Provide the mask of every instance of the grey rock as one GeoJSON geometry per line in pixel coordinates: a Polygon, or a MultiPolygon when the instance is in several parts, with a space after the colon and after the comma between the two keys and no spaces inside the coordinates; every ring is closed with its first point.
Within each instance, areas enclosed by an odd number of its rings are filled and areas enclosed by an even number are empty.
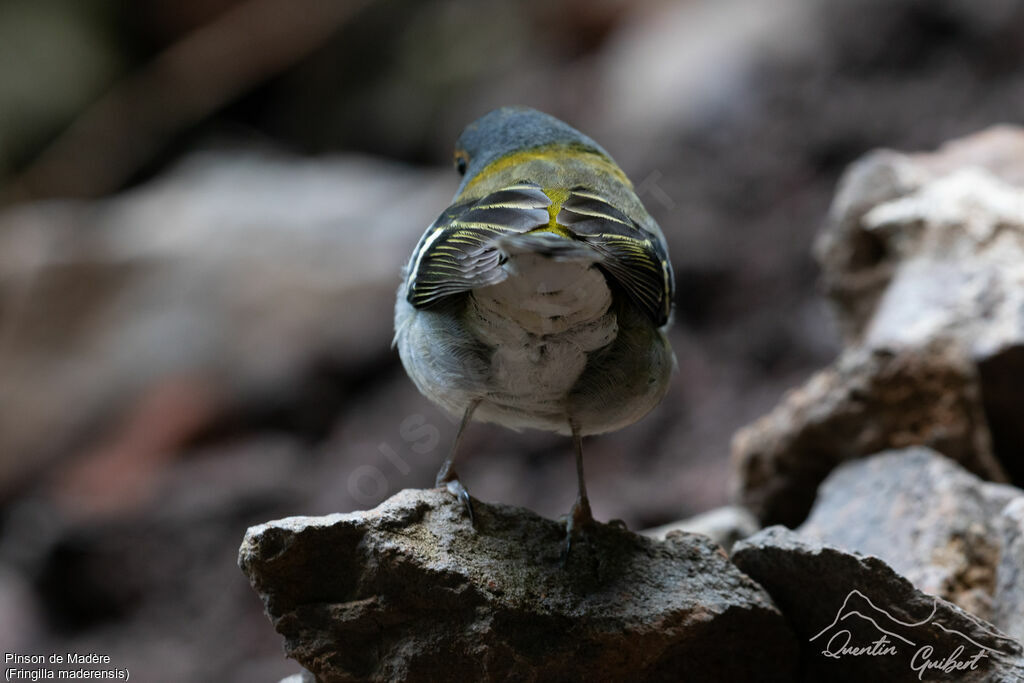
{"type": "Polygon", "coordinates": [[[458,502],[443,490],[406,490],[370,511],[319,517],[293,517],[250,528],[240,549],[239,564],[262,599],[275,628],[284,636],[286,653],[323,681],[398,680],[599,680],[620,679],[669,680],[792,680],[795,645],[783,619],[761,588],[731,565],[718,547],[702,536],[676,532],[659,542],[611,525],[597,525],[575,545],[564,568],[559,560],[563,526],[519,508],[477,502],[475,531],[458,502]]]}
{"type": "Polygon", "coordinates": [[[808,5],[801,0],[781,0],[773,4],[773,11],[764,13],[756,0],[731,0],[713,3],[671,3],[653,6],[631,18],[624,29],[611,36],[609,48],[602,54],[597,75],[603,82],[601,108],[583,113],[617,139],[624,139],[623,154],[636,154],[632,147],[639,146],[649,153],[660,135],[667,136],[700,124],[732,99],[747,97],[766,61],[777,62],[784,56],[814,58],[817,34],[808,5]]]}
{"type": "Polygon", "coordinates": [[[934,451],[918,447],[883,454],[845,464],[834,470],[820,487],[818,497],[807,521],[797,530],[802,536],[880,558],[925,593],[937,595],[1019,637],[1011,627],[1011,595],[1022,596],[1019,574],[1008,568],[1004,551],[1004,521],[1003,510],[1013,501],[1024,501],[1024,491],[1010,486],[984,482],[934,451]],[[997,585],[1003,585],[1002,595],[997,595],[997,585]]]}
{"type": "Polygon", "coordinates": [[[984,478],[1006,482],[1007,476],[993,457],[974,366],[956,343],[937,342],[921,348],[896,351],[855,347],[844,352],[834,364],[811,377],[803,386],[790,391],[771,413],[735,433],[731,451],[736,472],[733,495],[765,524],[779,523],[794,527],[803,521],[812,504],[818,485],[836,465],[848,460],[868,456],[890,448],[925,445],[943,453],[984,478]]]}
{"type": "Polygon", "coordinates": [[[663,541],[670,532],[678,531],[706,535],[728,552],[735,542],[755,533],[761,528],[758,521],[750,511],[740,506],[733,505],[720,507],[683,520],[640,531],[639,534],[663,541]]]}
{"type": "Polygon", "coordinates": [[[169,377],[188,377],[211,389],[222,411],[239,411],[258,402],[281,403],[297,390],[305,372],[320,363],[358,374],[369,363],[390,360],[391,320],[376,313],[391,306],[405,259],[424,227],[445,205],[453,184],[448,171],[422,171],[356,156],[309,161],[262,153],[231,154],[209,152],[190,156],[172,171],[134,191],[97,202],[66,201],[29,204],[0,213],[0,298],[6,303],[0,329],[4,381],[0,385],[0,494],[20,477],[86,442],[153,386],[169,377]]]}
{"type": "Polygon", "coordinates": [[[1024,131],[1017,127],[999,126],[948,143],[935,153],[905,154],[888,150],[873,151],[849,167],[842,178],[826,224],[815,245],[827,291],[837,311],[847,342],[890,343],[895,340],[915,344],[925,343],[939,331],[951,331],[971,342],[973,349],[982,354],[1016,337],[1013,319],[992,314],[1021,315],[1010,308],[984,310],[985,301],[967,299],[963,278],[990,269],[1001,288],[1013,283],[1013,263],[999,249],[1019,250],[1023,217],[1013,206],[1024,183],[1024,131]],[[882,302],[880,294],[901,277],[908,276],[960,275],[955,280],[931,280],[932,287],[915,292],[914,302],[923,305],[904,325],[895,325],[895,295],[882,302]],[[960,304],[940,311],[948,303],[960,304]],[[957,287],[934,287],[940,283],[957,287]],[[920,261],[908,269],[909,261],[920,261]],[[942,266],[953,270],[940,272],[942,266]]]}
{"type": "Polygon", "coordinates": [[[1019,640],[1024,641],[1024,496],[1018,496],[1009,502],[1001,512],[997,523],[1001,532],[1001,553],[996,575],[993,621],[1002,629],[1019,640]]]}
{"type": "Polygon", "coordinates": [[[317,683],[316,678],[310,672],[303,670],[302,672],[291,675],[278,682],[280,683],[317,683]]]}
{"type": "Polygon", "coordinates": [[[18,572],[8,563],[0,560],[0,610],[6,617],[0,624],[0,638],[9,652],[28,652],[34,650],[43,630],[44,615],[34,599],[33,587],[29,579],[18,572]]]}
{"type": "Polygon", "coordinates": [[[1024,651],[1020,644],[986,623],[943,599],[922,593],[879,558],[848,553],[833,546],[817,543],[782,527],[770,527],[737,544],[732,556],[733,562],[765,588],[780,607],[802,644],[800,681],[837,681],[841,682],[943,680],[1000,682],[1020,680],[1024,673],[1024,651]],[[957,663],[949,672],[932,667],[940,663],[957,663]],[[842,648],[863,648],[855,653],[842,648]]]}
{"type": "Polygon", "coordinates": [[[840,180],[825,226],[815,241],[815,253],[821,268],[821,281],[833,307],[842,336],[847,343],[855,343],[860,335],[861,328],[876,308],[878,301],[891,279],[896,264],[885,258],[884,246],[876,234],[863,229],[862,222],[865,215],[876,206],[908,194],[921,185],[921,172],[907,156],[888,150],[875,150],[849,166],[840,180]]]}
{"type": "Polygon", "coordinates": [[[985,409],[992,430],[995,450],[1015,477],[1024,477],[1024,424],[1016,417],[1024,394],[1024,235],[1024,129],[1002,125],[950,143],[934,153],[914,155],[886,152],[871,154],[850,168],[842,182],[829,220],[816,245],[825,285],[847,342],[872,348],[923,347],[937,338],[956,339],[978,366],[985,409]]]}

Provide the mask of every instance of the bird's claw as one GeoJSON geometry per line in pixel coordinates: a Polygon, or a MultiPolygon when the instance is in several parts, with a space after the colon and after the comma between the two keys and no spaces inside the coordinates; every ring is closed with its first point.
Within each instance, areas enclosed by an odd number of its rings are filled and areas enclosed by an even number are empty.
{"type": "Polygon", "coordinates": [[[561,563],[564,568],[567,563],[572,546],[573,537],[577,530],[582,530],[592,525],[594,521],[589,504],[588,498],[578,498],[571,511],[566,521],[566,534],[561,553],[561,563]]]}
{"type": "Polygon", "coordinates": [[[462,502],[465,509],[468,515],[471,525],[475,527],[475,521],[471,499],[467,489],[457,478],[453,478],[445,482],[439,482],[439,485],[443,485],[446,489],[462,502]]]}

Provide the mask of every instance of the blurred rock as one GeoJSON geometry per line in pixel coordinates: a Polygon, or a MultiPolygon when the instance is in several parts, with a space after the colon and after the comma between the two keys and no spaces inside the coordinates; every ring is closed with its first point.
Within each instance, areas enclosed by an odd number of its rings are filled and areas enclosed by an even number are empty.
{"type": "Polygon", "coordinates": [[[315,518],[295,517],[249,528],[239,554],[239,564],[262,598],[276,629],[285,637],[287,653],[323,681],[390,680],[611,679],[678,680],[694,676],[710,680],[792,680],[795,650],[784,621],[760,589],[729,564],[717,546],[700,536],[675,533],[659,543],[614,526],[597,525],[575,545],[564,568],[558,560],[564,526],[518,508],[475,502],[476,530],[471,527],[459,502],[440,490],[405,490],[371,511],[315,518]]]}
{"type": "Polygon", "coordinates": [[[772,412],[736,434],[733,441],[734,487],[736,497],[765,524],[779,523],[794,526],[802,521],[811,507],[818,485],[836,464],[889,449],[915,445],[927,445],[957,461],[981,477],[1006,482],[1006,475],[992,456],[974,368],[956,344],[935,343],[924,348],[899,351],[857,348],[845,351],[834,365],[814,375],[804,386],[790,391],[772,412]]]}
{"type": "MultiPolygon", "coordinates": [[[[4,302],[0,339],[0,493],[68,451],[84,449],[133,403],[163,381],[196,385],[217,404],[216,411],[189,423],[193,435],[217,418],[294,403],[324,366],[341,378],[357,379],[391,361],[391,309],[401,267],[425,226],[442,210],[456,181],[451,173],[420,170],[357,157],[304,161],[267,155],[206,153],[192,157],[164,178],[118,197],[97,203],[55,202],[20,207],[0,214],[0,299],[4,302]]],[[[321,421],[314,428],[326,433],[344,399],[344,385],[325,393],[320,391],[301,419],[321,421]]],[[[113,436],[106,437],[115,448],[141,450],[168,446],[113,436]]],[[[188,432],[174,436],[173,446],[187,440],[188,432]]],[[[123,457],[146,459],[145,453],[132,452],[123,457]]]]}
{"type": "Polygon", "coordinates": [[[808,25],[812,14],[803,0],[782,0],[773,4],[773,12],[761,11],[757,0],[721,0],[717,2],[643,3],[630,14],[598,59],[605,93],[615,93],[597,109],[609,135],[624,141],[624,154],[632,158],[634,144],[645,148],[690,127],[701,125],[736,101],[742,99],[763,62],[809,54],[815,42],[808,25]]]}
{"type": "Polygon", "coordinates": [[[724,506],[687,519],[640,531],[639,534],[658,540],[665,540],[668,534],[676,531],[706,535],[728,552],[734,543],[758,531],[760,527],[757,519],[746,509],[740,506],[724,506]]]}
{"type": "Polygon", "coordinates": [[[879,557],[922,591],[939,596],[984,619],[1018,638],[1003,615],[996,617],[995,607],[1024,600],[1024,586],[1012,570],[1007,578],[999,576],[1004,563],[1004,525],[1010,522],[1002,511],[1013,501],[1024,501],[1024,491],[1010,486],[984,482],[956,465],[953,461],[929,449],[914,447],[848,463],[833,471],[818,490],[818,497],[807,521],[797,530],[802,536],[850,550],[879,557]],[[1002,594],[997,594],[997,586],[1003,586],[1002,594]]]}
{"type": "Polygon", "coordinates": [[[259,521],[294,510],[310,487],[305,464],[312,458],[299,444],[281,437],[265,436],[207,451],[192,450],[168,464],[151,499],[128,512],[80,518],[60,514],[42,498],[23,499],[8,508],[0,544],[0,602],[6,603],[8,622],[19,629],[10,646],[31,638],[25,647],[43,652],[96,652],[108,655],[135,678],[155,683],[215,680],[237,681],[276,680],[299,668],[282,657],[276,635],[269,629],[245,579],[237,573],[235,548],[222,540],[259,521]],[[9,601],[18,583],[7,583],[5,568],[17,568],[25,586],[24,603],[9,601]],[[230,646],[221,642],[224,633],[232,633],[230,646]]]}
{"type": "Polygon", "coordinates": [[[875,345],[898,343],[919,345],[942,333],[960,337],[975,355],[985,355],[1013,340],[1019,313],[1012,307],[1015,282],[1012,254],[1024,250],[1020,198],[1024,181],[1024,129],[1001,125],[946,144],[934,153],[906,154],[889,151],[873,152],[851,166],[842,177],[826,226],[818,238],[816,249],[827,291],[839,315],[839,321],[848,342],[875,345]],[[891,284],[915,295],[899,311],[891,308],[899,302],[897,294],[885,294],[891,284]],[[996,288],[990,299],[968,298],[982,284],[996,288]],[[908,324],[897,325],[897,313],[911,314],[908,324]],[[933,286],[938,276],[946,276],[947,289],[933,286]]]}
{"type": "Polygon", "coordinates": [[[8,652],[23,652],[34,651],[39,640],[44,632],[42,619],[37,604],[33,598],[31,587],[25,577],[7,562],[0,562],[0,611],[5,617],[0,623],[0,639],[8,652]]]}
{"type": "Polygon", "coordinates": [[[302,672],[294,674],[283,679],[278,683],[317,683],[316,679],[310,672],[303,670],[302,672]]]}
{"type": "Polygon", "coordinates": [[[922,347],[939,337],[959,340],[978,367],[984,406],[992,432],[995,451],[1015,478],[1024,477],[1024,425],[1017,416],[1024,397],[1024,133],[1024,128],[997,127],[949,144],[932,154],[906,155],[889,152],[873,154],[860,161],[844,177],[828,223],[817,245],[827,291],[834,303],[847,341],[871,348],[922,347]]]}
{"type": "Polygon", "coordinates": [[[1001,551],[996,576],[995,596],[993,600],[994,610],[993,621],[1009,634],[1024,642],[1024,496],[1017,496],[1001,512],[998,519],[1001,533],[1000,543],[1001,551]]]}
{"type": "Polygon", "coordinates": [[[771,527],[737,544],[732,556],[734,563],[768,590],[797,634],[801,647],[800,681],[812,682],[829,680],[839,682],[945,680],[953,673],[957,681],[1004,682],[1024,677],[1024,656],[1021,644],[950,603],[917,590],[879,558],[852,554],[829,545],[816,543],[782,527],[771,527]],[[947,671],[932,667],[950,665],[947,671]]]}

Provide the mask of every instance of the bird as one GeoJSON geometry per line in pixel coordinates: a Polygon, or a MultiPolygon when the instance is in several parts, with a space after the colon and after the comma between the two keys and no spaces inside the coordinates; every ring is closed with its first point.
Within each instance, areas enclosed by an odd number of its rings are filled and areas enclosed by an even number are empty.
{"type": "Polygon", "coordinates": [[[456,473],[455,462],[466,429],[474,419],[518,430],[531,427],[572,437],[577,477],[577,497],[567,518],[562,553],[564,562],[577,534],[594,523],[583,472],[583,437],[615,431],[638,421],[663,400],[677,363],[666,334],[673,312],[674,278],[664,234],[641,202],[630,180],[602,146],[564,121],[527,106],[505,106],[485,114],[467,126],[455,142],[454,165],[462,179],[449,207],[426,229],[405,266],[396,299],[394,343],[407,374],[422,394],[461,422],[450,450],[437,475],[436,487],[445,488],[462,501],[472,525],[474,521],[470,495],[456,473]]]}

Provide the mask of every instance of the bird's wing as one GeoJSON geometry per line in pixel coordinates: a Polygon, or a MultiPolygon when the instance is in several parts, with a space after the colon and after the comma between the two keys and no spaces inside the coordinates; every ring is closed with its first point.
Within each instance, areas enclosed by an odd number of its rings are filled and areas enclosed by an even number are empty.
{"type": "Polygon", "coordinates": [[[426,231],[410,260],[406,295],[409,303],[418,308],[426,307],[448,296],[501,282],[508,275],[501,267],[503,252],[497,241],[503,236],[524,233],[548,224],[550,199],[538,184],[524,182],[497,191],[480,199],[451,206],[426,231]]]}
{"type": "Polygon", "coordinates": [[[536,183],[522,182],[473,201],[455,204],[444,212],[425,233],[411,258],[406,297],[415,308],[427,307],[448,296],[499,283],[508,276],[501,266],[504,257],[517,251],[530,251],[563,260],[590,260],[597,263],[657,326],[665,324],[670,316],[674,282],[663,238],[643,228],[599,195],[583,187],[574,188],[558,208],[556,223],[572,233],[574,240],[543,232],[530,232],[549,225],[551,199],[536,183]]]}
{"type": "Polygon", "coordinates": [[[562,205],[556,220],[599,253],[602,258],[599,264],[617,282],[657,326],[667,323],[670,314],[674,292],[674,280],[665,242],[662,237],[643,228],[597,193],[581,187],[573,189],[562,205]]]}

